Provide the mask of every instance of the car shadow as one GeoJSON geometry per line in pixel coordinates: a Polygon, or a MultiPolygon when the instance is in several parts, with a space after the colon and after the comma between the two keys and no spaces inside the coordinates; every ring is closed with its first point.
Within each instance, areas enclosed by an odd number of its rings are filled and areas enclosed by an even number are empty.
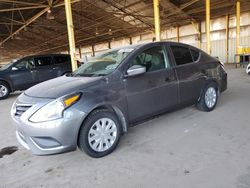
{"type": "Polygon", "coordinates": [[[19,95],[23,93],[23,91],[19,91],[17,92],[11,93],[8,98],[9,98],[9,99],[18,97],[19,95]]]}

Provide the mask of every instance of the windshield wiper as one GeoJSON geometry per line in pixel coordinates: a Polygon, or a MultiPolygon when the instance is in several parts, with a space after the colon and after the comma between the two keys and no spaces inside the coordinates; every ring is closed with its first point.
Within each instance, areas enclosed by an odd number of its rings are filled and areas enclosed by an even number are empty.
{"type": "Polygon", "coordinates": [[[102,76],[106,76],[106,74],[72,74],[72,76],[77,77],[93,77],[102,76]]]}

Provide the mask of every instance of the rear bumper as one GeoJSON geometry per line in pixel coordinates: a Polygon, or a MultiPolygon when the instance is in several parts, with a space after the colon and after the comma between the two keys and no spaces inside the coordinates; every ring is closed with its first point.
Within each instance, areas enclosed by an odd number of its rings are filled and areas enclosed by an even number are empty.
{"type": "Polygon", "coordinates": [[[227,80],[227,73],[225,72],[223,72],[221,78],[221,83],[220,92],[224,92],[227,88],[228,81],[227,80]]]}

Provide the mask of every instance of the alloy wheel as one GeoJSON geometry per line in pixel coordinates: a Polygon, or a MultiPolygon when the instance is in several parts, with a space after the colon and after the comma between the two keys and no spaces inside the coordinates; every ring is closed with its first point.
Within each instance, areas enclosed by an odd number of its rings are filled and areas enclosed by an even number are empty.
{"type": "Polygon", "coordinates": [[[209,87],[206,92],[205,95],[205,102],[208,108],[213,108],[216,103],[217,97],[217,92],[215,88],[213,87],[209,87]]]}
{"type": "Polygon", "coordinates": [[[7,95],[8,93],[8,88],[6,86],[2,85],[0,85],[0,97],[3,97],[7,95]]]}

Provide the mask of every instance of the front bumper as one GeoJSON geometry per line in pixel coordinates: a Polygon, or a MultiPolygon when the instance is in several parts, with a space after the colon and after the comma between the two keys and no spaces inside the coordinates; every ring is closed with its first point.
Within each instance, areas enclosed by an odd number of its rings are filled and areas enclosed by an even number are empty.
{"type": "MultiPolygon", "coordinates": [[[[82,123],[85,117],[85,113],[79,110],[73,106],[65,110],[62,118],[56,120],[38,123],[34,123],[29,121],[30,116],[46,103],[52,101],[39,99],[40,101],[37,103],[32,104],[32,106],[19,117],[12,112],[11,114],[14,125],[16,128],[16,136],[19,143],[24,147],[29,150],[36,155],[43,155],[60,153],[75,150],[77,146],[77,139],[79,130],[82,123]]],[[[19,100],[28,96],[19,96],[17,103],[23,103],[19,100]]]]}

